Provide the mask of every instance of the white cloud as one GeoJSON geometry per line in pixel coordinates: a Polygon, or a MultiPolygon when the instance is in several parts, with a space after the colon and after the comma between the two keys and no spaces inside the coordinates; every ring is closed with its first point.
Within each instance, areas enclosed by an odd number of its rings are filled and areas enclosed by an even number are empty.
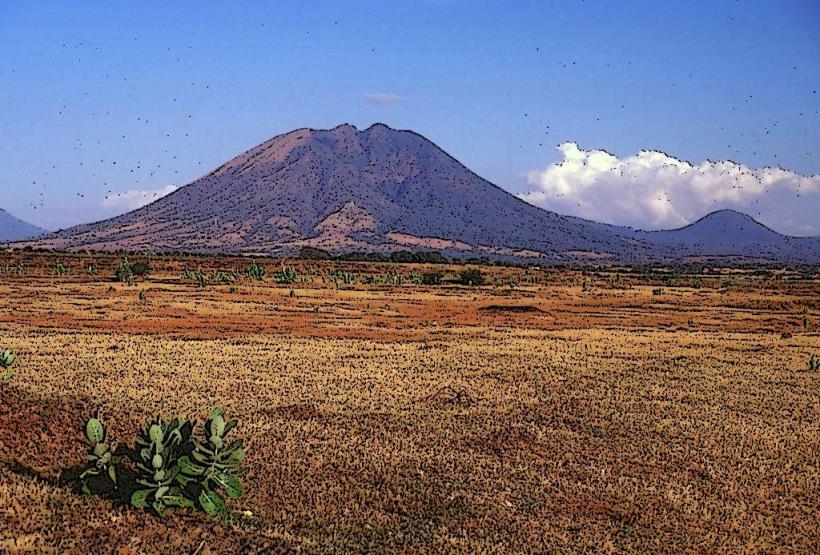
{"type": "Polygon", "coordinates": [[[554,211],[619,225],[626,225],[642,229],[667,229],[685,225],[716,209],[732,208],[749,214],[778,231],[800,235],[820,235],[820,225],[817,214],[820,210],[820,175],[805,176],[780,168],[753,169],[731,161],[708,161],[692,164],[659,151],[643,150],[632,156],[620,158],[603,150],[584,150],[572,141],[558,146],[562,159],[543,170],[529,172],[525,177],[532,190],[519,195],[525,201],[554,211]]]}
{"type": "Polygon", "coordinates": [[[136,209],[152,202],[175,191],[178,187],[174,185],[168,185],[156,190],[130,190],[119,193],[112,193],[105,197],[102,202],[103,207],[111,210],[128,211],[136,209]]]}
{"type": "Polygon", "coordinates": [[[368,93],[363,95],[365,100],[368,104],[382,105],[392,105],[404,100],[404,97],[395,93],[368,93]]]}

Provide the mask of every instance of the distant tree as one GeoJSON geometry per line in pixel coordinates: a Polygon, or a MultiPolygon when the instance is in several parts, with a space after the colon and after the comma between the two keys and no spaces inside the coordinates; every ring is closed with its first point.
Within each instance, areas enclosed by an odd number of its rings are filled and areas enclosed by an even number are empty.
{"type": "Polygon", "coordinates": [[[464,285],[475,286],[481,286],[484,282],[484,276],[480,270],[474,268],[472,269],[468,269],[461,272],[459,278],[459,283],[464,285]]]}
{"type": "Polygon", "coordinates": [[[397,263],[408,263],[415,262],[416,258],[412,252],[404,250],[400,251],[396,251],[390,254],[390,261],[397,263]]]}
{"type": "Polygon", "coordinates": [[[322,249],[317,248],[313,247],[302,247],[300,251],[299,258],[303,259],[312,260],[328,260],[333,258],[333,255],[329,252],[322,249]]]}

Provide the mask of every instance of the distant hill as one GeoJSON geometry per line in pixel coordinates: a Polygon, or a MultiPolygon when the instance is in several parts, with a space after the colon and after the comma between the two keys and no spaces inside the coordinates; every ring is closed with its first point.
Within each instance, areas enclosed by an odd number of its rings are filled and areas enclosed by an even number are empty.
{"type": "Polygon", "coordinates": [[[37,236],[46,232],[42,229],[17,218],[0,208],[0,242],[7,241],[14,241],[37,236]]]}
{"type": "Polygon", "coordinates": [[[712,213],[685,227],[673,231],[650,232],[653,242],[673,251],[679,256],[688,258],[707,257],[728,257],[790,261],[820,262],[820,238],[801,238],[785,236],[774,231],[745,214],[731,210],[721,210],[712,213]]]}
{"type": "Polygon", "coordinates": [[[398,250],[436,250],[452,256],[526,259],[545,264],[665,262],[700,256],[795,261],[819,261],[820,241],[791,239],[767,230],[746,216],[728,212],[715,213],[679,231],[643,232],[562,215],[534,207],[479,177],[423,136],[377,124],[361,131],[346,123],[330,130],[301,129],[280,135],[234,158],[207,175],[145,207],[105,221],[74,227],[25,244],[62,249],[137,250],[274,254],[294,254],[304,247],[316,247],[337,254],[354,251],[387,253],[398,250]]]}

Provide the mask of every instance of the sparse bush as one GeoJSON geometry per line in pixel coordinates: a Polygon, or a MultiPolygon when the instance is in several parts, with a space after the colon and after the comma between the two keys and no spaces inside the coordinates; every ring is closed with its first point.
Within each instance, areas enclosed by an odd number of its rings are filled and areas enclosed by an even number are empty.
{"type": "Polygon", "coordinates": [[[474,286],[479,286],[483,284],[485,279],[483,273],[478,269],[468,269],[461,272],[459,278],[459,283],[463,285],[474,286]]]}
{"type": "Polygon", "coordinates": [[[662,295],[663,291],[662,288],[658,287],[652,289],[652,295],[654,296],[658,296],[662,295]]]}
{"type": "Polygon", "coordinates": [[[149,261],[145,260],[141,260],[143,261],[138,261],[131,264],[131,269],[134,276],[145,277],[149,275],[151,271],[149,261]]]}
{"type": "Polygon", "coordinates": [[[443,278],[443,274],[440,272],[430,272],[421,274],[421,283],[424,285],[438,285],[442,282],[443,278]]]}

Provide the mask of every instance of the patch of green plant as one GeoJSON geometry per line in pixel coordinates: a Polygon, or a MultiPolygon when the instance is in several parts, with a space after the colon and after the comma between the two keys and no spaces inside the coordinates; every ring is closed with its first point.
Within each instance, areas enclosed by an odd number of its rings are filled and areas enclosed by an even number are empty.
{"type": "Polygon", "coordinates": [[[98,267],[94,264],[90,264],[86,266],[86,274],[90,276],[94,276],[98,275],[99,271],[98,267]]]}
{"type": "Polygon", "coordinates": [[[0,387],[1,387],[11,380],[14,375],[14,371],[13,366],[17,358],[15,353],[8,349],[4,349],[0,354],[0,369],[2,369],[2,373],[0,376],[0,387]]]}
{"type": "Polygon", "coordinates": [[[820,358],[816,355],[812,354],[809,359],[809,370],[813,372],[820,371],[820,358]]]}

